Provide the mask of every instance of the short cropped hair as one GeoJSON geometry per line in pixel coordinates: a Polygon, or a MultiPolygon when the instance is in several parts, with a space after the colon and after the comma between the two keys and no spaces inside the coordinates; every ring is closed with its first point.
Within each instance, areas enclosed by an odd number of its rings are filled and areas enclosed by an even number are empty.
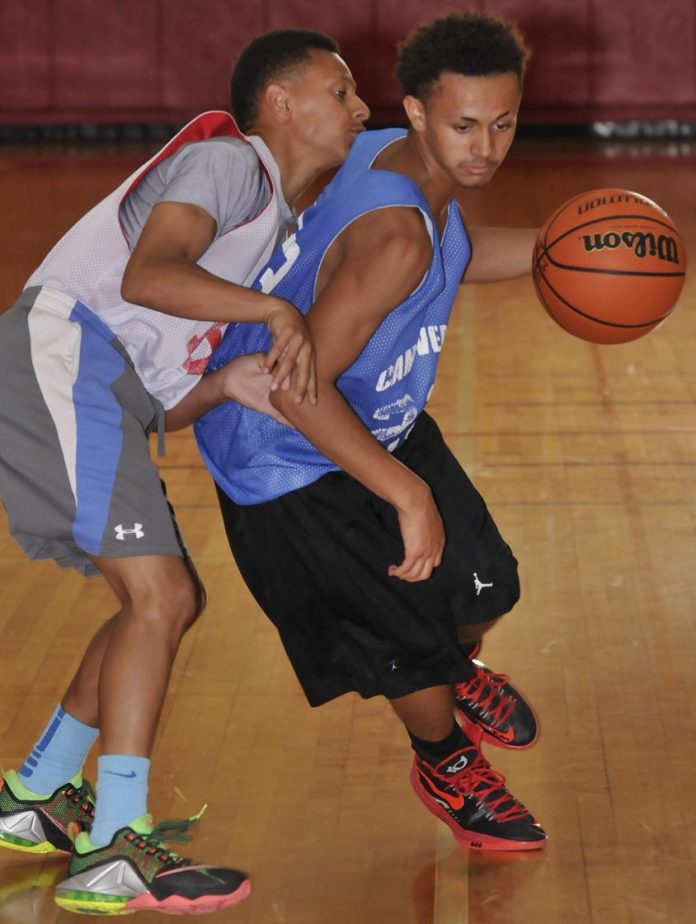
{"type": "Polygon", "coordinates": [[[339,53],[339,45],[330,37],[317,31],[288,29],[271,31],[256,38],[243,50],[236,63],[231,79],[231,110],[241,131],[246,132],[252,126],[257,114],[262,93],[268,84],[287,75],[290,70],[308,59],[312,49],[339,53]]]}
{"type": "Polygon", "coordinates": [[[398,49],[396,74],[405,94],[421,99],[426,99],[435,84],[443,73],[449,72],[466,76],[491,76],[512,72],[516,73],[521,85],[529,52],[520,33],[515,25],[485,13],[467,12],[446,15],[412,31],[398,49]]]}

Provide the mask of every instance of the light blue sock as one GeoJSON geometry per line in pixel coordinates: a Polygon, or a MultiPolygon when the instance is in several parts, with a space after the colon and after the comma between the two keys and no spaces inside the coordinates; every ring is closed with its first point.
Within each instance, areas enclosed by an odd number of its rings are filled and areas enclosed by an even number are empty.
{"type": "Polygon", "coordinates": [[[114,755],[103,755],[98,760],[97,794],[95,819],[90,834],[90,840],[94,846],[104,846],[110,842],[116,832],[147,812],[148,777],[150,760],[140,756],[114,755]]]}
{"type": "Polygon", "coordinates": [[[68,713],[59,705],[55,711],[41,737],[19,771],[20,780],[27,789],[38,795],[50,795],[61,786],[80,773],[89,750],[99,734],[99,730],[80,722],[68,713]]]}

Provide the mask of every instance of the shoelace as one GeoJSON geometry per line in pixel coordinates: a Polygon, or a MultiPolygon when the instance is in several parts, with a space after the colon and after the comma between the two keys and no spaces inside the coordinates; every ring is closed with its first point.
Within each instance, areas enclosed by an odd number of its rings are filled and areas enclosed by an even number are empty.
{"type": "Polygon", "coordinates": [[[165,840],[180,843],[190,842],[191,838],[188,832],[200,820],[208,805],[204,805],[199,813],[187,819],[178,819],[164,820],[156,825],[149,834],[144,835],[133,832],[127,835],[126,839],[140,849],[146,850],[151,855],[165,864],[182,867],[191,864],[192,860],[180,856],[175,852],[168,849],[161,841],[165,840]]]}
{"type": "Polygon", "coordinates": [[[182,857],[173,851],[169,850],[154,834],[146,835],[141,835],[136,832],[132,832],[126,835],[126,839],[136,847],[145,851],[163,864],[183,867],[191,864],[191,861],[187,858],[182,857]]]}
{"type": "Polygon", "coordinates": [[[63,791],[65,798],[80,806],[81,810],[93,820],[95,812],[94,805],[95,793],[88,782],[84,781],[82,785],[78,788],[71,785],[67,786],[63,791]]]}
{"type": "Polygon", "coordinates": [[[528,810],[510,794],[506,787],[505,777],[499,772],[493,769],[479,751],[475,759],[465,769],[450,777],[439,777],[463,795],[473,795],[486,811],[498,821],[503,822],[512,821],[531,816],[528,810]],[[507,808],[502,808],[506,803],[510,803],[507,808]]]}
{"type": "Polygon", "coordinates": [[[515,708],[516,702],[515,698],[504,694],[502,688],[509,680],[509,676],[502,674],[494,674],[474,665],[476,672],[469,682],[454,685],[457,698],[466,700],[473,706],[480,709],[490,717],[490,724],[499,727],[503,726],[515,708]]]}

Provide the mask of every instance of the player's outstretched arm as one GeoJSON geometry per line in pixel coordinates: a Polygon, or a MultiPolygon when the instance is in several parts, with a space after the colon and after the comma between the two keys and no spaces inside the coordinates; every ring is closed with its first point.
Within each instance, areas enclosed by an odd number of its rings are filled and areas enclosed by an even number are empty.
{"type": "Polygon", "coordinates": [[[476,227],[467,228],[472,246],[472,258],[462,281],[466,283],[503,281],[523,276],[531,272],[534,246],[538,232],[537,228],[500,228],[476,227]]]}
{"type": "Polygon", "coordinates": [[[353,364],[385,316],[417,287],[430,264],[432,248],[421,218],[416,209],[392,208],[368,214],[350,225],[328,252],[319,281],[319,295],[307,318],[317,349],[318,403],[297,405],[290,394],[281,391],[271,394],[271,402],[327,457],[370,490],[393,505],[398,513],[404,549],[404,561],[390,565],[389,575],[408,581],[426,580],[441,561],[445,541],[442,523],[428,485],[381,446],[342,397],[335,384],[340,374],[353,364]]]}
{"type": "Polygon", "coordinates": [[[302,316],[288,301],[229,282],[206,271],[196,263],[215,239],[216,222],[202,207],[187,203],[161,202],[154,207],[126,266],[120,292],[126,301],[179,317],[222,322],[254,322],[266,324],[274,341],[270,354],[273,385],[280,387],[293,371],[297,373],[293,380],[293,395],[301,401],[306,394],[312,400],[316,400],[316,379],[313,341],[302,316]]]}

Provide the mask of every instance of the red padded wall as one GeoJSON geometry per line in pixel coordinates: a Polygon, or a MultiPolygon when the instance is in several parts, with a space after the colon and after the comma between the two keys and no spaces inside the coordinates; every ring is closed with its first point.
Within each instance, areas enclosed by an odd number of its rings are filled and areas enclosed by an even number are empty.
{"type": "Polygon", "coordinates": [[[91,0],[61,0],[53,3],[54,15],[52,34],[54,104],[56,109],[75,110],[83,108],[97,114],[103,106],[109,110],[123,109],[135,104],[146,109],[155,109],[162,103],[158,67],[161,22],[159,4],[145,3],[140,0],[120,0],[116,3],[95,2],[91,0]]]}
{"type": "Polygon", "coordinates": [[[207,108],[228,108],[227,97],[230,74],[234,60],[251,38],[267,29],[267,20],[262,3],[252,2],[247,4],[223,2],[219,0],[166,0],[163,9],[161,31],[161,106],[168,110],[184,109],[191,112],[207,108]]]}
{"type": "Polygon", "coordinates": [[[0,40],[2,51],[0,55],[0,112],[4,118],[21,117],[35,111],[45,110],[52,107],[53,47],[53,36],[51,22],[51,0],[28,0],[24,3],[10,3],[0,4],[0,40]]]}
{"type": "Polygon", "coordinates": [[[374,123],[401,119],[400,95],[392,74],[395,45],[411,27],[444,9],[455,7],[492,11],[518,22],[535,51],[528,74],[523,115],[526,120],[565,122],[612,119],[696,119],[696,5],[693,0],[516,0],[477,0],[469,3],[436,5],[430,0],[359,0],[325,3],[307,0],[101,0],[25,0],[0,4],[0,123],[182,121],[203,108],[227,107],[228,76],[236,54],[252,36],[272,27],[312,27],[335,34],[359,82],[360,91],[373,109],[374,123]]]}

